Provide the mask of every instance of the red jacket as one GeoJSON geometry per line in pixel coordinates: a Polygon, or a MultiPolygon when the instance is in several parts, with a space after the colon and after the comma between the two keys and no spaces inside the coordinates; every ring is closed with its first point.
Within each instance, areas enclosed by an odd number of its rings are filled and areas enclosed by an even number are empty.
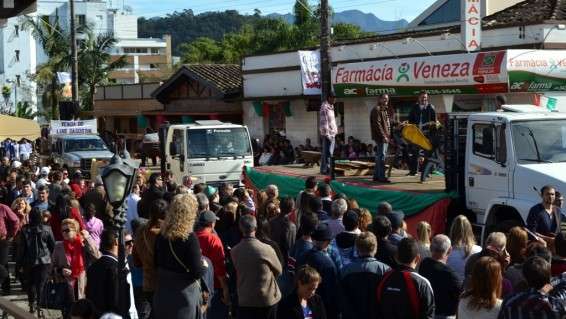
{"type": "Polygon", "coordinates": [[[11,238],[15,236],[19,229],[19,220],[16,214],[12,211],[10,207],[6,206],[7,205],[0,204],[0,239],[4,239],[11,238]]]}
{"type": "Polygon", "coordinates": [[[201,248],[202,255],[203,255],[210,259],[213,265],[214,273],[214,284],[215,288],[221,288],[219,283],[218,278],[222,278],[226,276],[225,254],[222,242],[218,235],[214,233],[209,229],[203,229],[196,232],[197,237],[201,248]]]}

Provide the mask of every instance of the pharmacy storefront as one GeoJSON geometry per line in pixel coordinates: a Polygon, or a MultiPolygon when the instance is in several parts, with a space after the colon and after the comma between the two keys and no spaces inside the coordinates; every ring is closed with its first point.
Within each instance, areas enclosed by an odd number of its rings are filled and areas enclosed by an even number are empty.
{"type": "Polygon", "coordinates": [[[439,112],[447,112],[467,110],[489,110],[497,93],[506,95],[510,103],[532,104],[550,101],[560,108],[562,103],[566,105],[566,51],[551,50],[508,50],[498,51],[384,60],[358,63],[338,64],[332,71],[332,83],[337,96],[343,98],[375,98],[385,92],[396,98],[414,97],[422,90],[429,92],[440,107],[439,112]]]}

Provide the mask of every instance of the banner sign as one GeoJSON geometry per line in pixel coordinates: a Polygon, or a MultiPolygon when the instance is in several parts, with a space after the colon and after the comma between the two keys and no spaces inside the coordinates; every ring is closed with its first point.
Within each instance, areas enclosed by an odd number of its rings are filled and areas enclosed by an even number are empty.
{"type": "Polygon", "coordinates": [[[337,97],[367,97],[378,96],[383,93],[394,95],[415,95],[424,90],[432,94],[449,94],[502,93],[508,91],[505,51],[470,53],[439,56],[428,56],[412,58],[341,64],[334,68],[332,74],[332,81],[337,97]]]}
{"type": "Polygon", "coordinates": [[[50,135],[74,135],[93,134],[97,134],[97,122],[96,118],[91,120],[64,121],[58,120],[54,120],[50,121],[50,135]]]}
{"type": "Polygon", "coordinates": [[[298,51],[300,61],[301,69],[301,73],[303,88],[303,95],[321,95],[321,87],[320,64],[320,53],[319,49],[314,51],[298,51]]]}
{"type": "Polygon", "coordinates": [[[465,18],[462,21],[462,30],[461,34],[463,38],[462,40],[466,47],[466,50],[470,52],[477,51],[481,50],[481,34],[482,30],[481,21],[481,0],[461,0],[462,15],[461,16],[465,18]]]}
{"type": "Polygon", "coordinates": [[[566,91],[566,51],[558,50],[508,50],[508,54],[507,65],[510,89],[511,92],[537,92],[566,91]]]}

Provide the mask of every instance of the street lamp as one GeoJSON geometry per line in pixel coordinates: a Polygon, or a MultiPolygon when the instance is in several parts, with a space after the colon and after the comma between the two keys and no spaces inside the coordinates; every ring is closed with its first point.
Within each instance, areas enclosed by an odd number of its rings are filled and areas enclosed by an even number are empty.
{"type": "MultiPolygon", "coordinates": [[[[101,174],[103,185],[107,195],[108,202],[112,205],[114,214],[113,221],[113,226],[118,232],[119,249],[118,254],[119,294],[123,294],[124,290],[123,283],[127,275],[126,268],[126,261],[124,241],[124,226],[126,222],[126,211],[123,206],[125,200],[131,191],[136,173],[136,168],[123,161],[116,153],[109,164],[104,168],[101,174]]],[[[119,299],[127,296],[119,295],[119,299]]],[[[127,314],[119,314],[124,316],[127,314]]]]}

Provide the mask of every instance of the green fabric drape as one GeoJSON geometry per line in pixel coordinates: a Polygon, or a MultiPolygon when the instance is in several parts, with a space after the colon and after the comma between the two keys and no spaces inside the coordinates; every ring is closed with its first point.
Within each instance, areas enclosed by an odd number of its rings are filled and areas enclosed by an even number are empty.
{"type": "Polygon", "coordinates": [[[288,101],[284,102],[282,102],[282,106],[286,117],[291,117],[292,115],[291,109],[290,106],[290,102],[288,101]]]}
{"type": "Polygon", "coordinates": [[[261,117],[263,116],[263,102],[261,101],[253,101],[252,104],[254,108],[256,114],[261,117]]]}
{"type": "MultiPolygon", "coordinates": [[[[436,202],[448,198],[455,198],[457,194],[442,192],[416,193],[365,188],[357,186],[349,185],[335,181],[331,181],[330,185],[333,191],[337,193],[343,193],[349,198],[353,198],[357,200],[360,207],[366,208],[374,215],[378,204],[383,201],[387,201],[392,205],[394,210],[399,210],[404,212],[406,216],[412,216],[422,211],[436,202]]],[[[294,198],[300,191],[304,189],[304,180],[300,178],[292,177],[260,172],[250,167],[246,167],[246,176],[256,189],[264,189],[271,184],[277,185],[279,189],[280,197],[290,196],[294,198]]]]}
{"type": "Polygon", "coordinates": [[[146,117],[142,115],[138,115],[136,119],[137,121],[137,126],[140,128],[146,128],[148,126],[148,122],[146,117]]]}

